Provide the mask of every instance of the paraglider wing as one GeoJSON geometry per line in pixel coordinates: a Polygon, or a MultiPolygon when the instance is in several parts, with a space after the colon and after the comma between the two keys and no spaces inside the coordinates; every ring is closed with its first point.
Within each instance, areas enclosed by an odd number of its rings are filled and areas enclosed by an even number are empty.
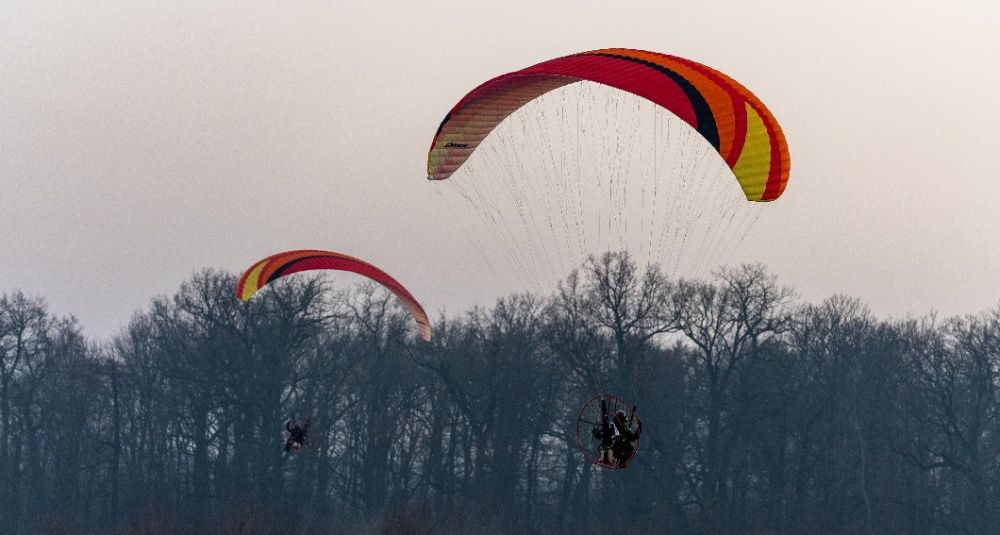
{"type": "Polygon", "coordinates": [[[439,127],[428,154],[428,179],[444,180],[461,167],[490,132],[508,116],[530,101],[554,89],[580,81],[591,81],[633,93],[665,108],[686,122],[711,144],[734,173],[749,201],[771,201],[781,196],[787,182],[790,168],[787,144],[781,129],[774,117],[758,98],[736,81],[722,73],[699,63],[674,56],[630,49],[603,49],[558,58],[494,78],[484,83],[463,97],[446,116],[439,127]]]}
{"type": "Polygon", "coordinates": [[[398,298],[416,322],[421,336],[426,342],[431,340],[431,326],[428,318],[422,307],[404,286],[382,270],[362,260],[346,255],[334,252],[319,250],[296,250],[273,255],[258,261],[243,274],[237,283],[236,294],[240,300],[247,301],[267,284],[282,277],[303,271],[318,270],[335,270],[351,272],[364,276],[383,286],[398,298]]]}

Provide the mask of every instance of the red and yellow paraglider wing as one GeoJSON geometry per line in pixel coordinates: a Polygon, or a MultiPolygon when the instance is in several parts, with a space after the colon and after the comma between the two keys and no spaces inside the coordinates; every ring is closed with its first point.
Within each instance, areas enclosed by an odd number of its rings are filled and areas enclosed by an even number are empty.
{"type": "Polygon", "coordinates": [[[604,49],[555,59],[497,77],[481,85],[465,96],[442,121],[428,155],[428,178],[437,180],[449,178],[470,156],[487,135],[509,115],[528,102],[559,87],[578,81],[591,81],[626,91],[647,99],[668,110],[686,122],[712,145],[733,171],[749,201],[770,201],[781,195],[787,181],[790,167],[786,140],[777,122],[760,100],[733,79],[704,65],[678,57],[630,49],[604,49]]]}
{"type": "Polygon", "coordinates": [[[318,250],[297,250],[277,254],[258,261],[243,274],[237,283],[236,292],[237,297],[244,301],[248,300],[262,288],[271,282],[285,276],[304,271],[319,270],[332,270],[352,272],[365,277],[383,286],[396,296],[416,322],[421,336],[425,341],[430,341],[432,332],[429,320],[424,310],[408,290],[394,278],[378,268],[360,259],[334,252],[318,250]]]}

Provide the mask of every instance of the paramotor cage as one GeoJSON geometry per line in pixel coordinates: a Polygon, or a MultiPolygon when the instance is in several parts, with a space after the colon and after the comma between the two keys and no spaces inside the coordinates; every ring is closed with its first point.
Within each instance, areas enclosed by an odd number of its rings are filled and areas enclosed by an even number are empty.
{"type": "Polygon", "coordinates": [[[620,411],[625,412],[628,432],[635,432],[635,421],[634,406],[614,395],[601,393],[586,402],[579,413],[576,425],[576,439],[578,448],[589,463],[611,470],[623,469],[638,452],[640,440],[636,440],[625,443],[616,443],[625,440],[622,433],[614,422],[615,415],[620,411]],[[605,401],[606,413],[602,415],[601,400],[605,401]],[[617,458],[616,454],[621,454],[623,458],[617,458]]]}

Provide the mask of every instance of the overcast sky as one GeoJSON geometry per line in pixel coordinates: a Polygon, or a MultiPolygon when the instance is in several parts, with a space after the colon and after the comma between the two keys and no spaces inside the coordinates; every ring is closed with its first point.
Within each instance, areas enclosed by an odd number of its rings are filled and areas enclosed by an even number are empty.
{"type": "Polygon", "coordinates": [[[368,259],[402,280],[430,311],[463,306],[477,290],[462,287],[462,272],[480,269],[475,258],[454,258],[448,245],[461,236],[437,210],[425,174],[427,147],[442,117],[464,93],[492,76],[565,54],[604,47],[642,48],[687,57],[716,67],[746,84],[769,106],[789,138],[792,166],[789,187],[748,236],[734,260],[763,262],[806,299],[817,300],[839,291],[861,296],[880,315],[975,313],[1000,301],[1000,185],[996,155],[1000,146],[1000,3],[994,2],[709,2],[480,2],[335,2],[83,1],[1,0],[0,22],[0,293],[18,289],[47,299],[55,313],[77,315],[93,337],[113,334],[155,295],[171,293],[199,267],[214,266],[237,273],[265,254],[293,248],[328,248],[368,259]]]}

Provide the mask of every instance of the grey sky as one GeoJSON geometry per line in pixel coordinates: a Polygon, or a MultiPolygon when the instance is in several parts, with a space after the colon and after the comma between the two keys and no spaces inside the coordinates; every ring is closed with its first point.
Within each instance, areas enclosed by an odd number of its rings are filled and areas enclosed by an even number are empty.
{"type": "Polygon", "coordinates": [[[662,51],[705,62],[744,82],[771,108],[789,139],[793,169],[788,189],[746,239],[735,260],[762,261],[809,300],[844,291],[863,297],[878,314],[963,313],[990,307],[1000,299],[1000,191],[995,160],[1000,141],[1000,4],[884,2],[418,2],[146,2],[3,0],[0,14],[0,291],[19,290],[46,297],[56,312],[77,314],[91,335],[111,335],[154,295],[171,292],[197,268],[210,265],[237,272],[264,255],[293,247],[328,248],[366,258],[399,278],[431,310],[461,306],[468,300],[461,273],[478,268],[474,259],[447,254],[459,235],[433,206],[436,198],[424,178],[427,147],[443,115],[467,90],[495,75],[567,53],[616,46],[662,51]]]}

